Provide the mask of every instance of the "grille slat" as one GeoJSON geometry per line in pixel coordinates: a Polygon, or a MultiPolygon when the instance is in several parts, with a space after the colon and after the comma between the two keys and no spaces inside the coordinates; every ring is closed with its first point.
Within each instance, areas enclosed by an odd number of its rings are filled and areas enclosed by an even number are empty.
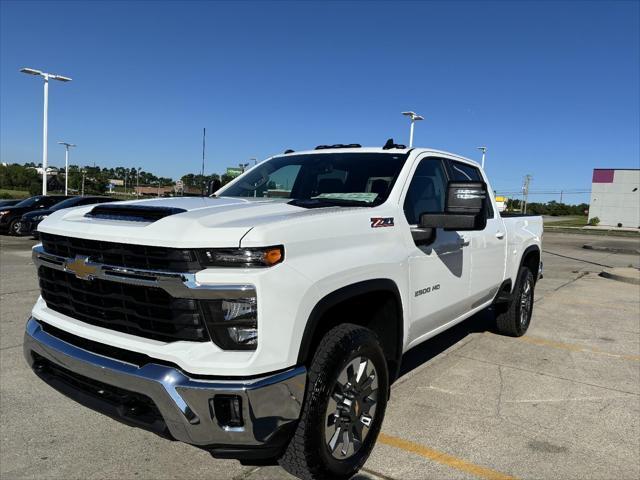
{"type": "Polygon", "coordinates": [[[42,266],[38,270],[41,293],[48,307],[53,310],[90,324],[138,336],[166,342],[181,340],[194,341],[208,341],[209,337],[199,305],[195,300],[174,298],[160,288],[129,285],[100,279],[86,280],[79,279],[73,274],[42,266]]]}
{"type": "Polygon", "coordinates": [[[41,239],[45,252],[68,258],[73,258],[78,255],[88,256],[93,262],[122,267],[152,270],[182,272],[186,273],[198,271],[202,269],[194,250],[127,244],[60,236],[41,232],[41,239]]]}

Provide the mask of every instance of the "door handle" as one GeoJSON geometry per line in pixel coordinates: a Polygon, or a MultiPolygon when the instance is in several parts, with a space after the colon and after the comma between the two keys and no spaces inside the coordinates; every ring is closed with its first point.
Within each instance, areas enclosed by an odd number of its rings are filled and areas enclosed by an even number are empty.
{"type": "Polygon", "coordinates": [[[501,231],[498,231],[495,235],[495,237],[499,239],[503,239],[505,237],[505,233],[501,231]]]}

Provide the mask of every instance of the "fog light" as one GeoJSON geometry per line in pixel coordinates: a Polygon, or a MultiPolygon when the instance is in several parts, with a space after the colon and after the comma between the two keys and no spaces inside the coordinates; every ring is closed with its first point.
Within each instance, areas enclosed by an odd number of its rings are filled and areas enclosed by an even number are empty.
{"type": "Polygon", "coordinates": [[[242,415],[242,397],[235,395],[216,395],[213,399],[213,410],[219,424],[223,427],[235,428],[244,426],[244,423],[242,415]]]}

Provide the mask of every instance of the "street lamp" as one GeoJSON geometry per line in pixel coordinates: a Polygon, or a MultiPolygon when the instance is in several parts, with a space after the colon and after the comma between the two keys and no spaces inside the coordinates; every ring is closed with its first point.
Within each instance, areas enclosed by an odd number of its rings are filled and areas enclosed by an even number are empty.
{"type": "Polygon", "coordinates": [[[249,163],[239,163],[239,167],[240,167],[242,173],[244,173],[246,168],[249,166],[249,163]]]}
{"type": "Polygon", "coordinates": [[[414,130],[414,125],[416,121],[419,121],[424,119],[425,118],[420,115],[419,115],[412,111],[405,111],[407,112],[402,112],[402,115],[407,116],[411,119],[410,130],[409,148],[412,148],[413,144],[414,130]]]}
{"type": "Polygon", "coordinates": [[[60,75],[43,72],[42,71],[30,68],[22,68],[20,72],[31,75],[44,77],[44,103],[43,126],[43,155],[42,159],[43,173],[43,179],[42,194],[47,195],[47,179],[48,157],[47,145],[48,139],[48,84],[50,79],[65,82],[71,81],[71,78],[60,75]]]}
{"type": "Polygon", "coordinates": [[[485,158],[487,147],[485,146],[480,146],[482,147],[477,147],[482,153],[481,165],[484,170],[485,161],[485,158]]]}
{"type": "Polygon", "coordinates": [[[65,195],[68,195],[68,180],[69,160],[69,148],[76,147],[77,145],[66,142],[60,142],[59,140],[58,144],[66,146],[65,147],[65,195]]]}
{"type": "Polygon", "coordinates": [[[256,157],[253,157],[249,159],[249,160],[254,162],[254,166],[258,164],[258,161],[256,157]]]}

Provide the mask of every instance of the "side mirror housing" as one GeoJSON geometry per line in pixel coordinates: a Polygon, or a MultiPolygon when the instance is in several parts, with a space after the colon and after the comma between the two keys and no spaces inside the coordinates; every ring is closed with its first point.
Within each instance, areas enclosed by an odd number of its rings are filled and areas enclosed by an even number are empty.
{"type": "Polygon", "coordinates": [[[445,213],[422,213],[419,226],[422,229],[433,228],[441,228],[445,230],[483,230],[486,226],[486,207],[487,197],[486,184],[482,182],[468,181],[470,182],[449,182],[447,192],[445,208],[445,213]]]}

